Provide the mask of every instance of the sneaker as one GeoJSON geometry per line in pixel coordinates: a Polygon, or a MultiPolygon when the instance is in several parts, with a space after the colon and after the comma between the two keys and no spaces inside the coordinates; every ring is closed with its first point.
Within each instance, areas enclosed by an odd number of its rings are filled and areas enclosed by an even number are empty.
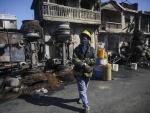
{"type": "Polygon", "coordinates": [[[80,104],[82,104],[82,100],[83,99],[79,98],[77,103],[80,104]]]}
{"type": "Polygon", "coordinates": [[[88,106],[87,105],[84,109],[84,113],[90,113],[90,107],[88,106]]]}

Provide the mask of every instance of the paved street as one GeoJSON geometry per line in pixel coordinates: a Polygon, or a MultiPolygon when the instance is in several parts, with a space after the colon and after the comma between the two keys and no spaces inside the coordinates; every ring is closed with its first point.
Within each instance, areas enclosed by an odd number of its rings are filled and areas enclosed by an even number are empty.
{"type": "MultiPolygon", "coordinates": [[[[123,68],[119,68],[119,72],[112,72],[113,79],[112,81],[92,80],[91,80],[88,91],[88,96],[90,104],[91,109],[91,113],[150,113],[150,70],[148,69],[144,69],[138,68],[138,70],[127,70],[123,68]]],[[[0,113],[82,113],[83,111],[82,105],[76,103],[78,95],[76,83],[72,83],[72,84],[67,85],[58,90],[53,93],[48,92],[48,96],[42,97],[39,99],[34,99],[29,96],[22,96],[16,99],[15,99],[0,103],[0,113]]]]}

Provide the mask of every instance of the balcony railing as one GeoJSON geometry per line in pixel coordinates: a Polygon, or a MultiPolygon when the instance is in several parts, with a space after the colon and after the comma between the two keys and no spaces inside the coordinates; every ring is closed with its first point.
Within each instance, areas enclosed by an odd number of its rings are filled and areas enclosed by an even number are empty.
{"type": "Polygon", "coordinates": [[[109,22],[107,22],[106,25],[106,29],[122,29],[122,27],[121,23],[109,22]]]}
{"type": "Polygon", "coordinates": [[[44,2],[42,7],[42,11],[43,19],[47,20],[56,21],[65,21],[77,23],[81,23],[96,24],[101,24],[100,12],[96,11],[86,10],[88,9],[77,8],[65,6],[52,3],[46,3],[44,2]]]}
{"type": "Polygon", "coordinates": [[[120,31],[118,32],[122,31],[122,24],[121,23],[111,22],[105,22],[107,23],[103,24],[103,29],[107,31],[115,31],[113,32],[117,31],[115,32],[120,31]]]}

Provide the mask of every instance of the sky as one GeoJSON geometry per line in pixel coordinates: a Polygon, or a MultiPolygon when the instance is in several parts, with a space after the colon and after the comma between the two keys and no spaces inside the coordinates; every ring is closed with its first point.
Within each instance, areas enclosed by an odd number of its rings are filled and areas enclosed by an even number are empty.
{"type": "MultiPolygon", "coordinates": [[[[23,20],[34,20],[34,11],[30,9],[31,7],[32,1],[34,0],[0,0],[0,14],[9,14],[17,16],[17,28],[20,29],[23,20]]],[[[150,0],[116,0],[118,3],[126,1],[126,3],[132,3],[130,4],[137,3],[138,3],[139,8],[139,12],[141,10],[150,11],[150,0]]],[[[108,0],[100,0],[103,2],[110,1],[108,0]]]]}

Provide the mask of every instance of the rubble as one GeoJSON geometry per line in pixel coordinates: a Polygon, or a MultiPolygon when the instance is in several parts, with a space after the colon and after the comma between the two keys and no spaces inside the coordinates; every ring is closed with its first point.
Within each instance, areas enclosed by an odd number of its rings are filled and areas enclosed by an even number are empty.
{"type": "Polygon", "coordinates": [[[6,78],[3,82],[1,86],[2,87],[0,93],[0,100],[5,100],[12,99],[16,98],[21,95],[31,95],[32,98],[41,98],[39,97],[44,96],[45,93],[48,93],[48,90],[45,88],[50,88],[48,89],[53,90],[60,87],[65,82],[70,82],[74,81],[73,75],[72,77],[71,72],[71,70],[66,70],[63,72],[53,73],[47,74],[49,73],[38,73],[27,75],[25,76],[14,84],[13,82],[19,79],[15,78],[11,78],[12,82],[9,82],[7,81],[11,79],[6,78]],[[73,79],[67,79],[69,78],[73,78],[73,79]]]}
{"type": "Polygon", "coordinates": [[[145,38],[144,40],[142,31],[135,29],[133,33],[130,41],[126,43],[124,42],[122,46],[121,48],[120,46],[120,53],[119,51],[115,51],[110,57],[109,55],[109,61],[130,67],[131,67],[132,62],[133,63],[138,63],[136,64],[140,67],[145,67],[147,66],[148,68],[150,61],[150,50],[147,44],[145,44],[145,38]]]}

